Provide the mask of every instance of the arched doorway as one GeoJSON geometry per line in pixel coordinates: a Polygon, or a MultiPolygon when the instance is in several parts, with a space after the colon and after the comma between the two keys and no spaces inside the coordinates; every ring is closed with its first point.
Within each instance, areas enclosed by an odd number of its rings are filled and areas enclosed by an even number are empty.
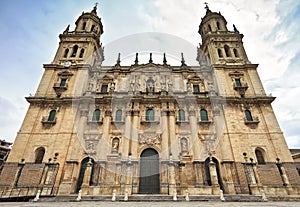
{"type": "MultiPolygon", "coordinates": [[[[87,157],[83,159],[81,163],[81,166],[79,174],[78,179],[76,190],[76,193],[79,192],[79,191],[81,188],[84,178],[84,176],[87,166],[88,163],[90,158],[88,157],[87,157]]],[[[92,158],[91,162],[92,160],[92,164],[94,162],[92,158]]],[[[91,174],[91,178],[93,173],[93,171],[91,174]]]]}
{"type": "Polygon", "coordinates": [[[139,193],[144,194],[159,194],[160,192],[160,184],[159,163],[159,156],[157,151],[153,149],[146,149],[141,153],[140,162],[140,178],[139,189],[139,193]]]}
{"type": "MultiPolygon", "coordinates": [[[[212,184],[210,175],[209,166],[210,159],[208,157],[205,161],[205,171],[206,179],[205,181],[210,187],[212,184]]],[[[218,178],[218,183],[220,187],[220,189],[224,191],[224,188],[220,173],[219,163],[217,159],[213,157],[212,160],[216,165],[217,176],[218,178]]],[[[224,193],[226,193],[225,191],[224,193]]]]}

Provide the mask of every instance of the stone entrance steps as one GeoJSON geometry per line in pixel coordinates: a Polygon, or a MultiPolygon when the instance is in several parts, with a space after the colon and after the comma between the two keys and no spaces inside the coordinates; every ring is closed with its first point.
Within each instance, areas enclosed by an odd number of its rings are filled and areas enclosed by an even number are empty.
{"type": "MultiPolygon", "coordinates": [[[[160,195],[145,194],[147,195],[141,194],[135,194],[137,195],[132,195],[128,197],[128,201],[126,202],[158,202],[169,201],[167,202],[173,201],[173,196],[169,195],[164,195],[158,194],[160,195]]],[[[245,195],[224,195],[226,203],[227,202],[261,202],[263,201],[261,196],[245,195]]],[[[75,195],[67,195],[61,196],[61,195],[53,197],[40,197],[40,202],[69,202],[76,201],[77,195],[73,194],[75,195]]],[[[221,196],[207,195],[201,195],[197,196],[189,196],[189,198],[191,202],[196,201],[204,202],[213,201],[217,201],[221,202],[220,197],[221,196]]],[[[112,196],[82,196],[81,201],[110,201],[112,200],[112,196]]],[[[177,202],[186,202],[185,198],[186,197],[182,195],[178,195],[177,198],[177,202]]],[[[116,197],[116,201],[121,202],[125,201],[124,200],[124,195],[121,195],[116,197]]]]}

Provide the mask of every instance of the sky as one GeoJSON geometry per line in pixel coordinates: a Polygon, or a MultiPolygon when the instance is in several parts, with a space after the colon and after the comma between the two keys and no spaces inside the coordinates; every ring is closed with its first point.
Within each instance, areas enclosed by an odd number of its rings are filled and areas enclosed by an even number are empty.
{"type": "MultiPolygon", "coordinates": [[[[97,0],[45,0],[41,1],[35,0],[0,0],[0,45],[1,51],[0,74],[0,139],[13,142],[24,118],[29,105],[24,97],[35,93],[43,72],[43,64],[49,64],[53,59],[59,43],[58,35],[70,24],[70,30],[75,29],[75,22],[83,11],[90,12],[97,0]]],[[[277,97],[272,105],[289,147],[294,148],[300,148],[300,91],[300,87],[298,83],[300,76],[299,70],[300,60],[300,0],[206,0],[211,10],[216,12],[220,11],[227,21],[229,30],[233,30],[232,24],[235,24],[240,33],[244,34],[243,42],[249,59],[253,64],[259,64],[258,72],[267,93],[277,97]]],[[[129,35],[148,32],[164,33],[182,38],[196,47],[202,41],[198,31],[201,18],[205,15],[204,0],[99,0],[98,13],[104,26],[104,33],[101,38],[104,47],[129,35]]]]}

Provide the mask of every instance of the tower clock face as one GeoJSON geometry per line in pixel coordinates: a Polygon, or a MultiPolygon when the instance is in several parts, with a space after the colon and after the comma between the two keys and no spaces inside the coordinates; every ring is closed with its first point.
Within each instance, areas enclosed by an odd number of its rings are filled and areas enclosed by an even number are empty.
{"type": "Polygon", "coordinates": [[[71,62],[70,61],[66,61],[64,64],[65,67],[67,67],[71,66],[71,62]]]}

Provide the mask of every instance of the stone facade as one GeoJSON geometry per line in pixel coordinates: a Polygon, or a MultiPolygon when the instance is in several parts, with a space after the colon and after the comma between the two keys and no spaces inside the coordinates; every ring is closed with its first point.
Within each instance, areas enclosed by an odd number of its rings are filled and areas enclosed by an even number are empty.
{"type": "Polygon", "coordinates": [[[181,66],[172,66],[167,64],[166,55],[162,64],[152,63],[152,53],[148,64],[138,64],[138,53],[134,64],[130,66],[121,66],[119,57],[115,66],[102,66],[104,55],[100,39],[103,32],[103,27],[95,7],[91,12],[83,13],[76,22],[75,31],[69,31],[69,26],[60,36],[60,43],[53,62],[44,66],[45,71],[35,95],[26,98],[30,105],[22,126],[17,136],[11,152],[0,176],[0,188],[2,195],[23,194],[30,195],[36,193],[39,188],[43,195],[64,194],[73,194],[81,190],[83,195],[110,195],[114,192],[118,194],[158,193],[171,195],[175,192],[184,195],[187,191],[192,195],[215,195],[220,193],[220,189],[227,194],[247,194],[260,195],[263,189],[267,195],[282,195],[299,194],[300,178],[271,106],[275,98],[266,94],[257,72],[257,66],[248,60],[242,41],[243,36],[234,26],[234,31],[228,31],[224,17],[219,13],[211,12],[208,7],[206,14],[202,19],[199,30],[202,40],[196,56],[200,66],[188,66],[182,57],[181,66]]]}

